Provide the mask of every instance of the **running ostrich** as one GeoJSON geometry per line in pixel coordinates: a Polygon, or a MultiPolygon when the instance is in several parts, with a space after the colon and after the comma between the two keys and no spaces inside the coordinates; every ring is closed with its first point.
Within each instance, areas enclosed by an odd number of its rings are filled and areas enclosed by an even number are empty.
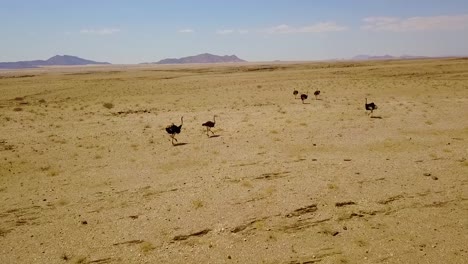
{"type": "Polygon", "coordinates": [[[318,96],[320,95],[320,90],[316,90],[314,93],[315,99],[318,100],[318,96]]]}
{"type": "Polygon", "coordinates": [[[297,98],[297,96],[299,92],[296,90],[295,91],[294,89],[293,94],[295,97],[296,100],[297,98]]]}
{"type": "Polygon", "coordinates": [[[215,133],[211,131],[211,127],[212,128],[214,127],[216,123],[215,118],[218,116],[216,115],[213,116],[213,121],[208,121],[202,124],[202,126],[206,126],[207,129],[207,136],[209,136],[209,133],[208,132],[210,132],[214,135],[215,133]]]}
{"type": "Polygon", "coordinates": [[[181,122],[180,126],[176,126],[173,122],[172,125],[167,126],[166,129],[167,133],[171,135],[170,136],[172,140],[172,145],[174,145],[174,139],[177,143],[177,138],[176,140],[175,135],[180,133],[183,123],[183,115],[181,118],[181,122]]]}
{"type": "Polygon", "coordinates": [[[302,101],[303,105],[304,103],[304,99],[305,101],[308,97],[308,92],[305,94],[301,94],[301,97],[300,97],[302,101]]]}
{"type": "Polygon", "coordinates": [[[365,107],[366,111],[370,111],[369,115],[370,114],[371,114],[374,112],[372,111],[378,108],[377,105],[372,102],[371,103],[367,103],[367,98],[365,98],[366,102],[365,100],[365,107]]]}

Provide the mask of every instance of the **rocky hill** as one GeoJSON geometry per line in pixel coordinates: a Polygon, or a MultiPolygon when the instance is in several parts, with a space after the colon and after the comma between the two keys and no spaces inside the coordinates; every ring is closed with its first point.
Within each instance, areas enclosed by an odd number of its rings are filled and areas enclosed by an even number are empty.
{"type": "Polygon", "coordinates": [[[64,66],[83,65],[106,64],[111,64],[107,62],[98,62],[90,60],[83,59],[75,56],[65,55],[57,55],[52,57],[47,60],[35,60],[29,61],[7,62],[0,62],[0,69],[14,69],[31,68],[35,68],[43,66],[64,66]]]}
{"type": "Polygon", "coordinates": [[[384,60],[403,59],[419,59],[428,58],[430,57],[421,56],[405,55],[399,56],[385,55],[381,56],[363,55],[357,55],[350,59],[353,60],[384,60]]]}
{"type": "Polygon", "coordinates": [[[178,59],[174,58],[172,58],[164,59],[154,63],[155,64],[178,64],[197,63],[195,64],[204,63],[229,63],[246,62],[246,61],[239,58],[235,55],[227,56],[229,55],[221,56],[215,55],[207,53],[203,53],[205,54],[200,54],[195,56],[191,56],[179,58],[178,59]]]}

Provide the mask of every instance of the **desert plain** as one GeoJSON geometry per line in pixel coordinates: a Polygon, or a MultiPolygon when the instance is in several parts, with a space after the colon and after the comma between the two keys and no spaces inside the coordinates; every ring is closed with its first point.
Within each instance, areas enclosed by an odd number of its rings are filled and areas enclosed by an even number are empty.
{"type": "Polygon", "coordinates": [[[165,66],[161,65],[62,67],[0,72],[0,263],[462,263],[468,263],[468,59],[439,59],[348,62],[263,63],[165,66]],[[173,123],[179,126],[183,118],[182,130],[174,147],[164,127],[173,123]],[[217,123],[208,137],[202,124],[215,116],[217,123]],[[369,116],[364,107],[366,97],[379,108],[369,116]],[[310,96],[303,102],[292,95],[295,89],[310,96]],[[313,91],[322,91],[316,100],[313,91]]]}

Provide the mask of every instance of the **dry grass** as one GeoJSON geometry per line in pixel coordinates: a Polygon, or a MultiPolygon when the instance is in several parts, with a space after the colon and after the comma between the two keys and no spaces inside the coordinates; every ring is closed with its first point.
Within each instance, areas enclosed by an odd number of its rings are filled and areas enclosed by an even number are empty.
{"type": "Polygon", "coordinates": [[[151,243],[146,241],[142,243],[141,242],[140,247],[141,251],[146,254],[150,253],[151,251],[155,249],[155,246],[151,243]]]}
{"type": "Polygon", "coordinates": [[[114,106],[114,104],[110,103],[104,103],[103,106],[108,109],[112,109],[114,106]]]}
{"type": "Polygon", "coordinates": [[[198,199],[192,201],[193,206],[195,209],[199,209],[205,206],[205,204],[202,200],[198,199]]]}
{"type": "MultiPolygon", "coordinates": [[[[0,254],[0,263],[49,263],[54,262],[87,263],[198,263],[226,262],[251,263],[363,263],[462,263],[466,258],[466,193],[468,122],[467,60],[445,59],[377,62],[343,62],[162,66],[154,65],[35,69],[24,71],[21,75],[35,75],[28,78],[0,78],[0,201],[0,248],[9,254],[0,254]],[[173,122],[179,124],[180,116],[184,116],[184,123],[176,145],[172,145],[165,127],[173,122]],[[292,94],[293,88],[305,92],[319,88],[322,92],[319,101],[311,97],[305,105],[292,94]],[[214,114],[219,115],[214,130],[216,137],[207,137],[202,123],[212,118],[214,114]],[[365,112],[363,100],[367,97],[379,106],[371,119],[365,112]],[[353,205],[337,207],[336,201],[354,201],[353,205]],[[439,180],[422,176],[428,172],[439,180]]],[[[21,76],[15,72],[0,72],[2,76],[21,76]]]]}

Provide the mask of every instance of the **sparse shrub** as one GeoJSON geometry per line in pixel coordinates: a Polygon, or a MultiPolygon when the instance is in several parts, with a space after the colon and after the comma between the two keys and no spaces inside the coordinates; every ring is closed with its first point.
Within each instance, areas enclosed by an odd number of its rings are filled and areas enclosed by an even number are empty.
{"type": "Polygon", "coordinates": [[[143,253],[147,253],[154,249],[155,249],[155,248],[152,243],[146,241],[144,242],[140,245],[140,248],[143,253]]]}
{"type": "Polygon", "coordinates": [[[252,183],[246,180],[244,181],[242,181],[241,185],[248,188],[253,188],[253,187],[252,183]]]}
{"type": "Polygon", "coordinates": [[[67,261],[69,260],[69,258],[67,254],[65,253],[64,252],[61,256],[61,259],[67,261]]]}
{"type": "Polygon", "coordinates": [[[67,205],[69,202],[64,199],[59,199],[57,203],[58,205],[63,206],[67,205]]]}
{"type": "Polygon", "coordinates": [[[76,261],[74,262],[77,264],[81,264],[86,262],[87,258],[85,257],[78,257],[76,261]]]}
{"type": "Polygon", "coordinates": [[[48,166],[44,166],[40,167],[41,171],[47,171],[51,169],[51,166],[47,165],[48,166]]]}
{"type": "Polygon", "coordinates": [[[265,189],[265,194],[268,196],[270,196],[277,191],[275,187],[273,186],[269,186],[269,187],[265,189]]]}
{"type": "Polygon", "coordinates": [[[199,199],[192,201],[192,203],[196,210],[197,209],[202,208],[204,205],[203,201],[199,199]]]}
{"type": "Polygon", "coordinates": [[[253,226],[255,227],[255,229],[261,230],[265,228],[265,221],[263,220],[258,220],[257,222],[256,220],[253,226]]]}
{"type": "Polygon", "coordinates": [[[268,240],[277,241],[277,237],[275,235],[271,234],[270,234],[268,238],[268,240]]]}
{"type": "Polygon", "coordinates": [[[56,176],[60,173],[56,170],[52,170],[48,172],[48,175],[52,177],[55,176],[56,176]]]}
{"type": "Polygon", "coordinates": [[[103,106],[108,109],[112,109],[114,106],[114,104],[110,103],[104,103],[103,106]]]}
{"type": "Polygon", "coordinates": [[[344,258],[341,258],[339,259],[340,263],[344,263],[345,264],[350,262],[348,260],[344,258]]]}
{"type": "Polygon", "coordinates": [[[22,111],[24,110],[20,107],[17,107],[13,109],[15,111],[20,112],[18,111],[22,111]]]}
{"type": "Polygon", "coordinates": [[[0,237],[4,237],[9,231],[9,230],[1,228],[0,229],[0,237]]]}

